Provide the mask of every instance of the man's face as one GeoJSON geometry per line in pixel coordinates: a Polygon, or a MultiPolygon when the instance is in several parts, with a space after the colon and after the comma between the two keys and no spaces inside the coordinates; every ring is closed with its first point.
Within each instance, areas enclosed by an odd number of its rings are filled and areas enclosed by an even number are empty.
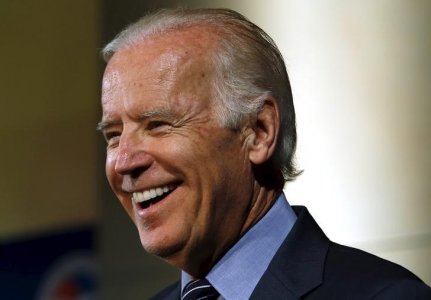
{"type": "Polygon", "coordinates": [[[223,128],[214,114],[212,90],[213,73],[208,53],[212,43],[208,35],[201,30],[192,28],[142,42],[137,46],[119,51],[111,59],[106,69],[103,80],[102,99],[103,115],[101,126],[107,141],[106,173],[110,185],[138,229],[142,245],[149,252],[162,257],[175,265],[192,273],[200,271],[189,265],[192,261],[197,265],[211,264],[240,236],[251,205],[253,189],[253,179],[244,136],[241,132],[223,128]]]}

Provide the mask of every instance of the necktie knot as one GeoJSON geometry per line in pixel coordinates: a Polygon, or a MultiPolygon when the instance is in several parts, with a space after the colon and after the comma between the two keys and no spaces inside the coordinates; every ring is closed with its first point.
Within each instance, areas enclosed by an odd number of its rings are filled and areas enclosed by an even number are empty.
{"type": "Polygon", "coordinates": [[[181,300],[198,300],[202,299],[208,300],[217,299],[217,298],[219,294],[209,282],[205,279],[198,279],[190,282],[184,287],[181,300]]]}

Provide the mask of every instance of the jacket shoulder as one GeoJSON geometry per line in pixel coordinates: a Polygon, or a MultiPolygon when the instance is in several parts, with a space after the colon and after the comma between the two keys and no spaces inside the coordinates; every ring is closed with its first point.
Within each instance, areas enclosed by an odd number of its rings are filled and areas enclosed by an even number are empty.
{"type": "Polygon", "coordinates": [[[351,274],[356,278],[361,277],[368,278],[372,277],[373,281],[381,278],[394,278],[392,279],[401,278],[410,278],[419,280],[415,275],[403,267],[399,265],[362,250],[331,242],[328,250],[326,266],[327,274],[340,274],[349,278],[351,274]]]}
{"type": "Polygon", "coordinates": [[[344,296],[348,297],[354,295],[359,296],[358,299],[404,299],[408,296],[409,299],[431,299],[431,289],[416,276],[405,268],[401,266],[361,250],[345,246],[330,242],[325,264],[324,279],[322,286],[316,290],[317,295],[320,292],[336,291],[337,295],[334,294],[334,299],[343,299],[344,296]],[[404,298],[393,298],[393,295],[404,295],[404,298]]]}

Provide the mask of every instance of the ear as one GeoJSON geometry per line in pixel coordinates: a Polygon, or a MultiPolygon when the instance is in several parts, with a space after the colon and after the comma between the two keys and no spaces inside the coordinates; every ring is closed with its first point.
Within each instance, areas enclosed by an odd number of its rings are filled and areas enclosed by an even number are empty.
{"type": "Polygon", "coordinates": [[[249,144],[249,159],[253,164],[258,165],[265,163],[270,159],[274,152],[277,141],[280,123],[279,116],[279,108],[274,98],[270,96],[265,100],[261,109],[258,113],[251,126],[254,134],[250,137],[249,144]]]}

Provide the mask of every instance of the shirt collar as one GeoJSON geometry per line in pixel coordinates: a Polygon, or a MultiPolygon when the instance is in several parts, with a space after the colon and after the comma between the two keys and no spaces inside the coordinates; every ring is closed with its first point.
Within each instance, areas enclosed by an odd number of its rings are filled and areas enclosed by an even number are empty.
{"type": "MultiPolygon", "coordinates": [[[[264,217],[251,228],[221,259],[209,272],[206,278],[220,294],[224,299],[248,299],[280,246],[287,236],[296,220],[296,216],[293,210],[282,193],[277,199],[274,204],[264,217]]],[[[183,271],[181,280],[182,288],[192,279],[191,276],[183,271]]]]}

